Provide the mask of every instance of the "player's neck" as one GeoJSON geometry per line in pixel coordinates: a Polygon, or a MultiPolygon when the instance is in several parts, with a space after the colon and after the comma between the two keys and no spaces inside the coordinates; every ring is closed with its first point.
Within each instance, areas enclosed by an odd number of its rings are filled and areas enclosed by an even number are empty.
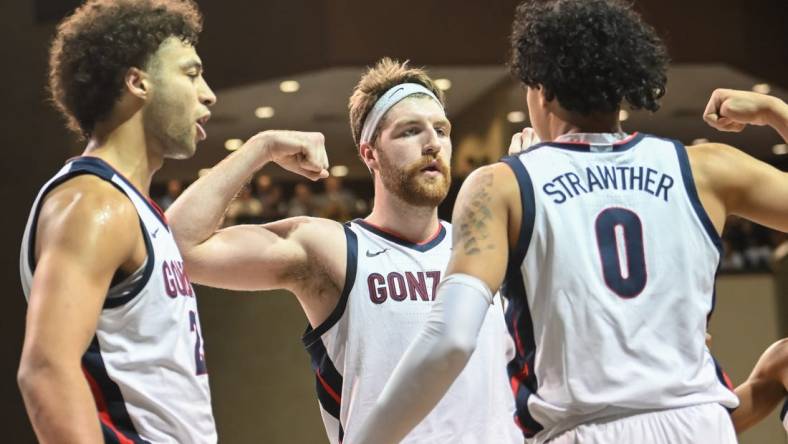
{"type": "Polygon", "coordinates": [[[439,223],[437,207],[426,207],[410,205],[390,192],[376,192],[372,212],[364,219],[369,223],[413,243],[421,243],[427,241],[433,237],[439,228],[439,223]]]}
{"type": "Polygon", "coordinates": [[[596,114],[585,116],[575,113],[571,113],[564,110],[555,110],[549,124],[549,128],[551,140],[554,140],[566,134],[579,133],[617,133],[622,131],[618,115],[618,113],[596,114]]]}
{"type": "Polygon", "coordinates": [[[163,159],[160,150],[153,147],[144,132],[141,113],[137,113],[129,119],[115,124],[108,122],[97,125],[95,133],[89,142],[83,154],[100,158],[111,165],[144,194],[148,196],[151,181],[154,173],[162,167],[163,159]]]}

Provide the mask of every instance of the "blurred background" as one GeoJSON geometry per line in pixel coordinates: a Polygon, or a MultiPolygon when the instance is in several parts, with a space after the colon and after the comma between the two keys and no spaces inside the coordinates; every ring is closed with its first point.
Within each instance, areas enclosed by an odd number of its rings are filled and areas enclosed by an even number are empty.
{"type": "MultiPolygon", "coordinates": [[[[523,91],[507,72],[508,36],[516,1],[378,0],[273,0],[255,2],[199,0],[206,24],[197,49],[206,67],[205,77],[218,96],[205,140],[191,160],[168,162],[154,179],[151,194],[164,208],[200,175],[256,132],[268,129],[323,131],[332,167],[332,178],[313,184],[273,166],[265,167],[234,200],[224,223],[259,223],[297,215],[314,215],[342,221],[366,215],[371,207],[372,187],[368,172],[358,158],[348,124],[347,101],[363,70],[385,55],[425,66],[447,94],[448,114],[453,123],[453,190],[439,212],[448,220],[457,188],[469,172],[504,155],[512,134],[529,125],[523,91]]],[[[719,133],[704,124],[701,115],[712,89],[719,87],[753,90],[788,99],[788,34],[785,30],[788,10],[785,0],[638,0],[633,4],[666,40],[672,58],[667,93],[657,114],[623,109],[620,116],[624,129],[679,139],[686,144],[710,141],[732,144],[784,171],[788,170],[788,146],[770,128],[752,127],[739,134],[719,133]]],[[[1,218],[3,319],[0,325],[0,417],[6,442],[35,442],[16,384],[15,376],[24,330],[25,305],[17,271],[19,244],[32,200],[40,187],[68,157],[80,154],[84,144],[65,130],[62,120],[49,104],[45,89],[47,51],[56,23],[81,2],[72,0],[4,0],[2,4],[2,117],[0,124],[3,152],[0,194],[7,215],[1,218]]],[[[307,322],[294,298],[285,292],[237,293],[198,287],[199,300],[220,442],[234,443],[326,443],[319,415],[308,358],[299,339],[307,322]]],[[[713,352],[737,385],[744,380],[764,348],[788,332],[788,260],[774,253],[787,236],[739,219],[730,219],[725,232],[725,253],[718,282],[717,307],[710,326],[713,352]]],[[[742,443],[781,443],[787,441],[776,414],[740,438],[742,443]]]]}

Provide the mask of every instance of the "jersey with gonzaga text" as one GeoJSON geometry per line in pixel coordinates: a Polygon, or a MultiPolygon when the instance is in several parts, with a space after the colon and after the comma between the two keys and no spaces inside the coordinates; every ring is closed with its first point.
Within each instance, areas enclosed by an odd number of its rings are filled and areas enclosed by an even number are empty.
{"type": "Polygon", "coordinates": [[[40,209],[45,196],[57,186],[74,177],[85,174],[97,176],[113,185],[130,199],[137,211],[147,251],[146,264],[137,272],[120,282],[114,281],[105,300],[94,337],[82,360],[83,371],[92,390],[106,443],[215,443],[217,439],[195,294],[183,267],[183,262],[169,227],[160,211],[132,185],[106,162],[94,157],[81,157],[70,161],[42,188],[33,206],[23,238],[20,265],[23,288],[28,299],[35,267],[34,240],[40,209]]]}
{"type": "MultiPolygon", "coordinates": [[[[407,242],[362,220],[355,220],[345,225],[347,244],[347,272],[345,286],[337,307],[325,322],[313,329],[308,328],[303,340],[312,359],[321,414],[331,444],[340,443],[346,433],[350,436],[364,421],[405,350],[421,331],[427,319],[436,295],[436,288],[449,261],[451,250],[451,226],[443,221],[432,240],[422,244],[407,242]]],[[[507,383],[506,366],[513,352],[504,321],[500,297],[496,297],[486,316],[475,351],[467,365],[445,396],[426,418],[406,436],[402,443],[522,444],[522,436],[513,421],[514,408],[512,392],[507,383]]]]}

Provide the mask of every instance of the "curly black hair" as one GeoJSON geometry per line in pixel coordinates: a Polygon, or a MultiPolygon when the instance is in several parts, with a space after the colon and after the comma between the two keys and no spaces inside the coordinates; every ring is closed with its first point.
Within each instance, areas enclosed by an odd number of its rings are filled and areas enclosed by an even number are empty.
{"type": "Polygon", "coordinates": [[[556,98],[564,109],[584,115],[616,112],[624,98],[633,109],[657,110],[666,85],[666,66],[669,60],[665,46],[653,28],[644,22],[631,6],[619,0],[526,0],[517,7],[511,38],[511,58],[509,64],[513,74],[524,84],[533,87],[542,87],[548,100],[556,98]]]}
{"type": "Polygon", "coordinates": [[[131,67],[144,68],[163,41],[171,37],[179,38],[185,43],[195,45],[202,28],[202,16],[193,0],[89,0],[59,24],[50,50],[49,61],[49,90],[56,106],[66,118],[68,127],[84,137],[89,137],[97,123],[107,118],[122,92],[125,73],[131,67]]]}

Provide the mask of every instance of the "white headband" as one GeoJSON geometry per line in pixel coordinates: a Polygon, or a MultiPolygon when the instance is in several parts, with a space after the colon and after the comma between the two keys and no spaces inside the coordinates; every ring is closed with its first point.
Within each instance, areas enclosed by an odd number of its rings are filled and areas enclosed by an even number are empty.
{"type": "Polygon", "coordinates": [[[443,108],[442,104],[432,91],[420,84],[412,83],[404,83],[395,86],[386,91],[377,101],[367,116],[363,125],[361,134],[359,144],[369,143],[379,122],[389,109],[402,100],[407,97],[416,94],[425,94],[430,97],[443,108]]]}

